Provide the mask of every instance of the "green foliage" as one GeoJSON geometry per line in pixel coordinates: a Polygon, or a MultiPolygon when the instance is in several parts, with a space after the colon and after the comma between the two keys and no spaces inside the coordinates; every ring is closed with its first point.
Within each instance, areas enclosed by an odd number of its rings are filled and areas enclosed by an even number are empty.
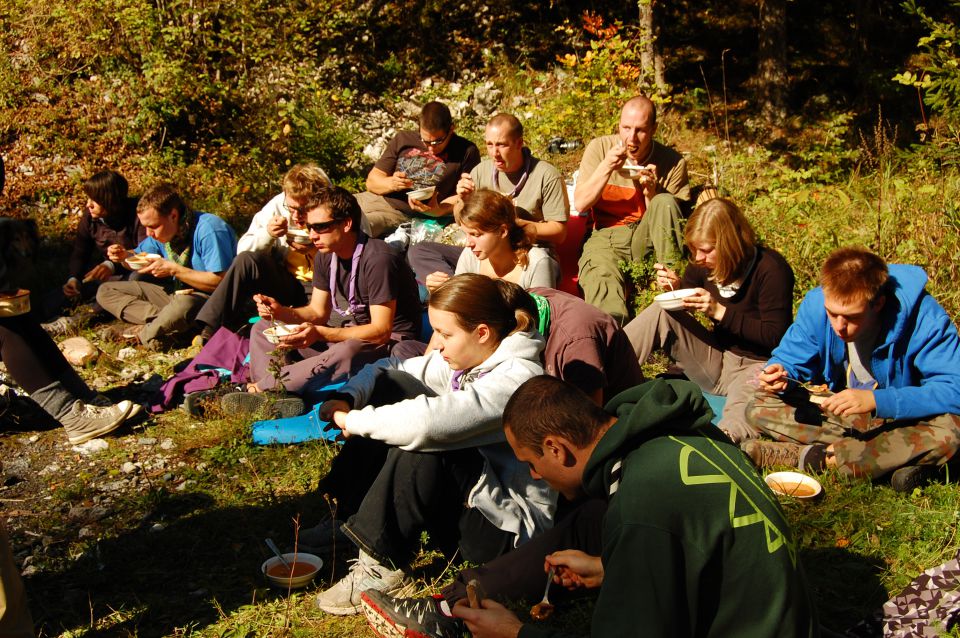
{"type": "MultiPolygon", "coordinates": [[[[914,0],[907,0],[901,4],[908,14],[918,17],[928,33],[919,39],[917,45],[922,53],[917,72],[908,70],[894,76],[893,79],[905,85],[912,86],[922,89],[927,103],[939,112],[953,124],[960,124],[960,36],[960,25],[954,22],[934,18],[914,0]]],[[[960,0],[948,0],[948,4],[952,7],[954,18],[960,10],[960,0]]]]}

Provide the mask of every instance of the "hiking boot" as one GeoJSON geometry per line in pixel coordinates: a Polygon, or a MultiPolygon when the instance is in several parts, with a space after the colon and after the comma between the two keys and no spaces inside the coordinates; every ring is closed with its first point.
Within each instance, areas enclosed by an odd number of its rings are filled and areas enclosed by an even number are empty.
{"type": "Polygon", "coordinates": [[[303,400],[295,396],[280,397],[274,393],[260,392],[256,393],[244,392],[233,392],[223,396],[221,400],[221,408],[226,415],[251,415],[259,413],[272,416],[276,418],[287,418],[299,416],[307,411],[303,400]]]}
{"type": "Polygon", "coordinates": [[[346,548],[353,548],[352,544],[342,530],[342,520],[327,516],[313,527],[300,530],[297,539],[297,550],[315,554],[322,554],[331,552],[338,546],[346,548]]]}
{"type": "Polygon", "coordinates": [[[755,440],[746,440],[741,445],[741,449],[751,460],[756,467],[761,468],[776,466],[786,466],[798,468],[801,446],[793,443],[755,440]]]}
{"type": "Polygon", "coordinates": [[[125,400],[108,407],[100,407],[77,400],[68,413],[61,417],[60,421],[66,432],[70,443],[76,445],[101,436],[114,430],[124,422],[131,411],[133,404],[129,401],[125,400]]]}
{"type": "Polygon", "coordinates": [[[406,576],[402,570],[392,570],[376,561],[376,559],[361,551],[358,558],[353,561],[349,571],[343,578],[328,589],[317,595],[316,602],[318,608],[328,613],[336,615],[353,615],[360,612],[362,594],[372,589],[394,595],[407,595],[413,592],[413,581],[406,576]]]}
{"type": "Polygon", "coordinates": [[[891,477],[891,487],[895,492],[902,493],[910,493],[916,488],[922,487],[930,482],[936,477],[939,469],[938,466],[924,465],[902,467],[894,471],[891,477]]]}
{"type": "Polygon", "coordinates": [[[449,614],[449,607],[440,594],[424,598],[397,598],[376,590],[370,590],[361,594],[361,608],[374,634],[381,638],[460,638],[467,633],[463,622],[449,614]]]}

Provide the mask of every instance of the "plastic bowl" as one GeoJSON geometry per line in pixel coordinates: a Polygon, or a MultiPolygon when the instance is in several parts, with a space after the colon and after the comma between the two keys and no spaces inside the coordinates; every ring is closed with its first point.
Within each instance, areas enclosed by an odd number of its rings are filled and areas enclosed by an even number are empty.
{"type": "Polygon", "coordinates": [[[299,324],[281,324],[264,329],[263,333],[267,340],[272,344],[276,345],[280,343],[280,338],[294,333],[299,330],[299,324]]]}
{"type": "Polygon", "coordinates": [[[278,557],[272,556],[262,563],[261,571],[272,586],[284,589],[297,589],[305,586],[312,581],[324,564],[321,558],[312,554],[300,552],[296,553],[283,553],[284,558],[294,569],[294,576],[290,576],[278,557]],[[308,565],[308,570],[301,572],[308,565]]]}
{"type": "Polygon", "coordinates": [[[162,255],[151,253],[142,253],[144,254],[139,254],[129,257],[125,260],[125,264],[132,270],[138,270],[145,266],[151,262],[162,258],[162,255]]]}
{"type": "Polygon", "coordinates": [[[821,484],[814,478],[801,472],[787,471],[769,473],[765,477],[765,481],[772,491],[778,495],[787,496],[804,500],[816,499],[823,491],[821,484]]]}
{"type": "Polygon", "coordinates": [[[407,193],[410,198],[421,201],[426,201],[433,197],[436,187],[434,186],[430,186],[410,191],[407,193]]]}
{"type": "Polygon", "coordinates": [[[665,310],[678,310],[683,308],[683,299],[692,295],[696,292],[696,289],[678,289],[659,294],[653,299],[665,310]]]}
{"type": "Polygon", "coordinates": [[[12,317],[26,314],[31,310],[30,299],[30,291],[25,289],[19,289],[15,291],[0,292],[0,317],[12,317]]]}
{"type": "Polygon", "coordinates": [[[626,179],[639,179],[647,169],[643,166],[624,163],[617,171],[619,175],[626,179]]]}
{"type": "Polygon", "coordinates": [[[308,231],[300,229],[288,229],[286,236],[287,241],[303,245],[310,244],[311,242],[308,231]]]}

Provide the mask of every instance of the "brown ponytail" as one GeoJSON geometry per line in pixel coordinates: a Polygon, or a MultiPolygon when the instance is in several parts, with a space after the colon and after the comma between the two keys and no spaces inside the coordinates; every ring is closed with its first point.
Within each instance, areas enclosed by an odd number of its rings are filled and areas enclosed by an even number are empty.
{"type": "Polygon", "coordinates": [[[494,232],[505,226],[508,231],[508,240],[515,255],[515,260],[522,268],[526,268],[529,262],[528,253],[533,243],[522,227],[517,224],[517,214],[515,206],[510,198],[490,189],[479,189],[469,197],[463,208],[456,216],[457,223],[465,224],[485,232],[494,232]]]}
{"type": "Polygon", "coordinates": [[[456,315],[458,324],[465,330],[471,331],[481,324],[487,324],[496,335],[499,342],[516,331],[531,331],[535,329],[538,314],[536,304],[530,295],[516,284],[502,280],[496,280],[476,273],[465,273],[450,278],[430,295],[429,306],[456,315]]]}

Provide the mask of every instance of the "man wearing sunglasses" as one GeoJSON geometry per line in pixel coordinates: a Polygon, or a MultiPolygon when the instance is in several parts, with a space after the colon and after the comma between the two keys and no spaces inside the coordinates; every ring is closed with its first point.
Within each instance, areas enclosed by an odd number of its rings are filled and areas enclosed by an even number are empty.
{"type": "Polygon", "coordinates": [[[418,131],[401,131],[391,139],[382,155],[368,174],[366,182],[367,190],[356,195],[364,215],[370,236],[379,237],[415,216],[442,217],[452,214],[452,205],[444,201],[455,194],[458,180],[462,172],[468,172],[479,163],[480,157],[476,145],[455,133],[451,114],[447,106],[433,100],[423,107],[420,114],[418,131]],[[409,192],[427,187],[436,187],[433,195],[422,201],[408,196],[409,192]]]}
{"type": "MultiPolygon", "coordinates": [[[[255,412],[272,402],[263,391],[275,389],[281,378],[286,391],[302,396],[312,404],[324,387],[355,373],[366,364],[387,356],[395,342],[418,337],[421,320],[421,308],[416,282],[402,255],[381,240],[367,237],[359,228],[361,213],[357,200],[342,187],[321,190],[304,204],[309,237],[317,252],[314,263],[312,296],[306,306],[292,307],[282,304],[275,297],[263,294],[253,296],[262,319],[253,328],[250,350],[250,391],[225,395],[222,401],[224,411],[231,414],[255,412]],[[273,361],[276,348],[263,333],[281,323],[289,325],[289,334],[279,337],[280,361],[279,375],[273,361]]],[[[306,407],[298,400],[288,401],[277,407],[282,416],[294,416],[306,407]]]]}
{"type": "Polygon", "coordinates": [[[196,318],[202,330],[192,345],[196,347],[202,346],[222,324],[233,330],[242,326],[250,315],[250,298],[257,293],[268,293],[287,305],[304,305],[312,291],[313,263],[316,251],[305,229],[306,219],[305,204],[321,190],[332,186],[329,177],[318,165],[306,163],[293,166],[285,175],[281,183],[282,192],[269,201],[253,218],[248,229],[238,241],[237,256],[225,274],[221,283],[206,302],[196,318]]]}

